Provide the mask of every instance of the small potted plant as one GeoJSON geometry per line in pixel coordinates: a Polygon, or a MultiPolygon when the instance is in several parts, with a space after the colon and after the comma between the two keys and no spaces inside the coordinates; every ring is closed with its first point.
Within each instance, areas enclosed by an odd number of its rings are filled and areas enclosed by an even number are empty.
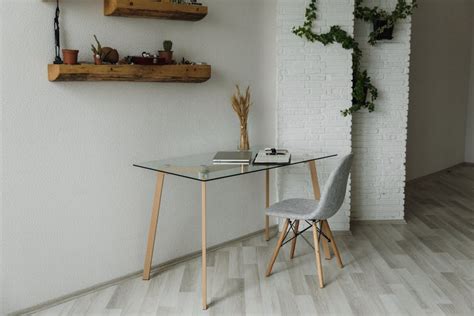
{"type": "Polygon", "coordinates": [[[381,16],[377,18],[372,21],[373,25],[373,30],[375,38],[375,40],[392,40],[393,38],[394,24],[393,20],[388,17],[381,15],[381,16]]]}
{"type": "Polygon", "coordinates": [[[63,55],[63,60],[64,64],[70,65],[74,65],[78,64],[78,56],[79,50],[66,49],[62,49],[63,55]]]}
{"type": "Polygon", "coordinates": [[[173,53],[172,48],[173,45],[172,41],[168,40],[165,40],[163,43],[163,49],[165,50],[160,50],[159,53],[159,58],[163,58],[165,60],[165,64],[172,64],[173,53]]]}
{"type": "Polygon", "coordinates": [[[94,38],[97,44],[97,47],[92,44],[91,45],[91,49],[93,53],[94,62],[96,65],[100,65],[102,64],[103,50],[102,46],[98,40],[96,35],[94,35],[94,38]]]}

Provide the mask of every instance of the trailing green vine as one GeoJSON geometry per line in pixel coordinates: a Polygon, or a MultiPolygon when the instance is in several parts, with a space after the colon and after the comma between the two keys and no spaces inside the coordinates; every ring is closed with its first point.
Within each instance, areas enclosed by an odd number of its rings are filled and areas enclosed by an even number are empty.
{"type": "Polygon", "coordinates": [[[327,45],[336,42],[341,44],[343,48],[353,50],[352,54],[353,68],[353,79],[352,106],[340,112],[345,116],[349,115],[363,108],[367,108],[371,113],[375,108],[374,102],[378,94],[376,87],[372,85],[366,70],[361,71],[360,67],[360,63],[362,56],[362,52],[354,38],[345,31],[339,26],[331,26],[329,33],[318,34],[313,31],[313,24],[317,17],[317,13],[316,0],[311,0],[306,10],[305,15],[306,19],[303,25],[298,27],[293,27],[292,32],[299,37],[304,38],[311,42],[319,41],[324,45],[327,45]],[[370,98],[366,98],[367,94],[366,92],[370,92],[370,98]]]}
{"type": "MultiPolygon", "coordinates": [[[[347,109],[340,111],[345,117],[365,107],[370,112],[375,111],[375,106],[374,102],[378,96],[378,91],[371,81],[366,70],[361,71],[361,64],[362,52],[354,38],[345,31],[339,26],[331,26],[329,32],[322,34],[318,34],[313,31],[313,24],[317,17],[317,11],[316,0],[311,0],[305,12],[305,21],[303,25],[298,27],[293,27],[292,32],[299,37],[304,38],[311,42],[319,41],[324,45],[331,44],[335,42],[340,43],[344,49],[352,49],[353,73],[353,77],[352,106],[347,109]]],[[[405,0],[399,0],[395,11],[389,15],[384,11],[377,8],[369,9],[361,6],[362,0],[356,0],[356,5],[355,14],[357,18],[366,19],[370,20],[374,17],[379,17],[388,16],[392,25],[399,19],[404,18],[411,13],[416,6],[416,0],[413,0],[412,5],[407,5],[405,0]]],[[[370,36],[376,38],[378,34],[378,32],[370,36]]],[[[375,45],[375,40],[370,42],[375,45]]]]}
{"type": "Polygon", "coordinates": [[[404,19],[413,14],[414,10],[417,6],[417,0],[412,0],[411,4],[409,4],[404,0],[398,0],[397,4],[394,10],[390,13],[384,10],[377,7],[372,8],[364,7],[362,5],[363,0],[355,0],[355,17],[363,20],[367,22],[384,21],[384,25],[380,27],[375,29],[370,33],[368,42],[372,45],[375,45],[379,36],[386,30],[390,28],[393,28],[396,22],[401,19],[404,19]]]}

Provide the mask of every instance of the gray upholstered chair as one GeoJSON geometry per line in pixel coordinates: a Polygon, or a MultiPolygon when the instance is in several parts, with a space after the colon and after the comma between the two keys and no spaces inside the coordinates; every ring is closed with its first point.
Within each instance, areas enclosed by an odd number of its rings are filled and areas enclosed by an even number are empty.
{"type": "Polygon", "coordinates": [[[325,252],[326,259],[331,259],[329,244],[330,243],[341,269],[343,264],[335,241],[327,220],[335,214],[340,208],[344,200],[353,156],[353,154],[342,157],[337,167],[333,170],[328,179],[322,192],[320,201],[309,199],[290,199],[284,200],[273,205],[267,209],[267,215],[279,217],[285,219],[284,225],[266,273],[267,278],[271,273],[272,269],[281,247],[288,242],[292,240],[292,246],[290,252],[290,258],[293,258],[296,244],[296,239],[300,235],[304,238],[301,234],[308,229],[312,227],[317,267],[319,278],[320,288],[324,287],[323,273],[322,269],[320,251],[320,241],[322,240],[323,248],[325,252]],[[300,221],[306,221],[310,226],[299,232],[298,229],[300,221]],[[294,233],[294,237],[285,242],[285,240],[292,229],[294,233]]]}

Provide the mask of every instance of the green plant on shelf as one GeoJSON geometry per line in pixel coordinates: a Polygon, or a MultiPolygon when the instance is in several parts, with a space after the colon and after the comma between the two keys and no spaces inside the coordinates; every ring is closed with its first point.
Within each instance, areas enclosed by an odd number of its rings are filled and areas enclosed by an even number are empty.
{"type": "Polygon", "coordinates": [[[93,35],[94,38],[97,44],[97,46],[94,46],[94,44],[91,44],[91,50],[96,58],[102,58],[103,53],[103,49],[101,44],[98,39],[96,35],[93,35]]]}
{"type": "Polygon", "coordinates": [[[165,51],[170,52],[172,50],[173,42],[169,40],[165,40],[163,43],[164,52],[165,51]]]}

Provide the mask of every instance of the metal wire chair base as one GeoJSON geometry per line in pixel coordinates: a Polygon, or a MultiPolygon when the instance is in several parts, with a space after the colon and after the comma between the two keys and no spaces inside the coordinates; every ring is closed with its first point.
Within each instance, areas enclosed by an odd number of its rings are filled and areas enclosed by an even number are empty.
{"type": "MultiPolygon", "coordinates": [[[[289,222],[290,226],[283,239],[284,242],[281,245],[281,247],[285,245],[287,243],[291,241],[299,236],[301,236],[312,249],[314,249],[314,246],[308,241],[304,235],[302,235],[302,234],[313,226],[313,224],[321,222],[318,220],[314,220],[311,222],[307,220],[304,221],[309,225],[309,226],[305,228],[306,229],[300,231],[296,231],[294,224],[296,220],[291,221],[290,219],[289,222]],[[291,230],[293,231],[295,235],[291,238],[285,241],[288,235],[291,230]]],[[[317,231],[320,239],[322,235],[328,242],[331,242],[331,239],[326,235],[316,226],[317,231]]]]}

